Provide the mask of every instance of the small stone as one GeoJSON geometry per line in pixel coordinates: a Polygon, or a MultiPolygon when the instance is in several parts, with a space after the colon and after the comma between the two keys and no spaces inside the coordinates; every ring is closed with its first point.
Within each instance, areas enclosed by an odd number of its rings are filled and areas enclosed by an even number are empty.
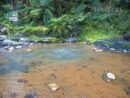
{"type": "Polygon", "coordinates": [[[58,85],[54,83],[50,83],[52,84],[49,84],[49,86],[51,90],[51,91],[55,91],[59,89],[58,85]]]}
{"type": "Polygon", "coordinates": [[[128,71],[128,74],[130,74],[130,71],[128,71]]]}
{"type": "Polygon", "coordinates": [[[109,73],[106,74],[106,75],[109,81],[109,78],[111,80],[115,80],[116,78],[114,74],[109,72],[109,73]]]}

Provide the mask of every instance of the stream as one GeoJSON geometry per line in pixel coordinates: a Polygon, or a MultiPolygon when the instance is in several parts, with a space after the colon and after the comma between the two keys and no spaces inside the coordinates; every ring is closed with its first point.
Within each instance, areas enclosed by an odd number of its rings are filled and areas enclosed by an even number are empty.
{"type": "Polygon", "coordinates": [[[130,57],[129,51],[130,53],[129,43],[125,41],[125,45],[119,46],[120,42],[122,45],[122,42],[112,41],[97,41],[94,45],[99,48],[105,50],[101,52],[97,52],[93,50],[91,45],[88,45],[80,43],[69,43],[47,44],[36,44],[32,46],[26,47],[20,49],[16,49],[11,52],[2,48],[0,48],[0,98],[57,98],[84,98],[81,96],[87,96],[87,98],[103,98],[103,96],[110,98],[129,98],[129,94],[127,88],[130,87],[130,75],[129,73],[130,69],[130,65],[129,61],[130,57]],[[114,83],[108,83],[103,80],[100,75],[106,72],[113,72],[120,79],[114,83]],[[58,84],[60,88],[57,92],[51,92],[47,85],[54,82],[58,84]],[[26,96],[31,93],[33,97],[26,96]],[[109,91],[111,93],[105,93],[109,91]],[[38,97],[34,97],[35,94],[38,97]],[[116,50],[117,52],[112,52],[116,50]],[[115,92],[111,91],[114,90],[115,92]]]}

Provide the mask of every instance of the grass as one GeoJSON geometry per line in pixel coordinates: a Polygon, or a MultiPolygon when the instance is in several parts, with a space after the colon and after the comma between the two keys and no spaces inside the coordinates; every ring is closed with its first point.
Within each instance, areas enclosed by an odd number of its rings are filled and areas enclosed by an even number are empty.
{"type": "Polygon", "coordinates": [[[86,27],[84,31],[83,29],[82,35],[81,33],[80,38],[82,40],[86,40],[92,42],[96,42],[94,41],[100,40],[111,39],[115,37],[119,37],[120,35],[117,33],[113,32],[109,32],[103,29],[99,29],[89,28],[86,27]]]}

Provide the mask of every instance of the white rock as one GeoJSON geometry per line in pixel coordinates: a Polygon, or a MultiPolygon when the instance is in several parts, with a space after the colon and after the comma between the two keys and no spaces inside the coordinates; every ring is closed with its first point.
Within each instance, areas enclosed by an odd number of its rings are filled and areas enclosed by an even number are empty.
{"type": "Polygon", "coordinates": [[[58,85],[54,83],[50,83],[52,84],[49,84],[49,86],[52,92],[53,91],[57,91],[55,90],[59,89],[58,85]]]}
{"type": "Polygon", "coordinates": [[[127,50],[122,50],[126,53],[127,53],[127,50]]]}
{"type": "Polygon", "coordinates": [[[103,51],[103,49],[99,49],[95,47],[92,48],[92,49],[97,52],[99,52],[103,51]]]}
{"type": "Polygon", "coordinates": [[[109,71],[106,75],[108,79],[113,80],[117,79],[116,78],[114,74],[110,72],[109,71]]]}
{"type": "Polygon", "coordinates": [[[9,49],[8,47],[9,52],[13,52],[14,51],[14,47],[10,47],[9,49]]]}
{"type": "Polygon", "coordinates": [[[16,46],[16,49],[18,49],[22,48],[22,46],[16,46]]]}
{"type": "Polygon", "coordinates": [[[25,38],[20,38],[20,41],[27,41],[29,39],[25,38]]]}
{"type": "Polygon", "coordinates": [[[110,48],[110,50],[115,51],[117,49],[113,48],[110,48]]]}

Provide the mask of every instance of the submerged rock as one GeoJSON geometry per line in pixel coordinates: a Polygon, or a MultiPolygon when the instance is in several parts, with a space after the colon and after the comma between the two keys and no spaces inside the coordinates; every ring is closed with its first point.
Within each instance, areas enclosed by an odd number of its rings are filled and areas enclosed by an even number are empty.
{"type": "Polygon", "coordinates": [[[126,93],[128,93],[126,94],[130,96],[130,87],[129,86],[126,93]]]}
{"type": "Polygon", "coordinates": [[[38,93],[37,95],[36,91],[29,91],[31,92],[27,94],[24,98],[38,98],[38,93]]]}

